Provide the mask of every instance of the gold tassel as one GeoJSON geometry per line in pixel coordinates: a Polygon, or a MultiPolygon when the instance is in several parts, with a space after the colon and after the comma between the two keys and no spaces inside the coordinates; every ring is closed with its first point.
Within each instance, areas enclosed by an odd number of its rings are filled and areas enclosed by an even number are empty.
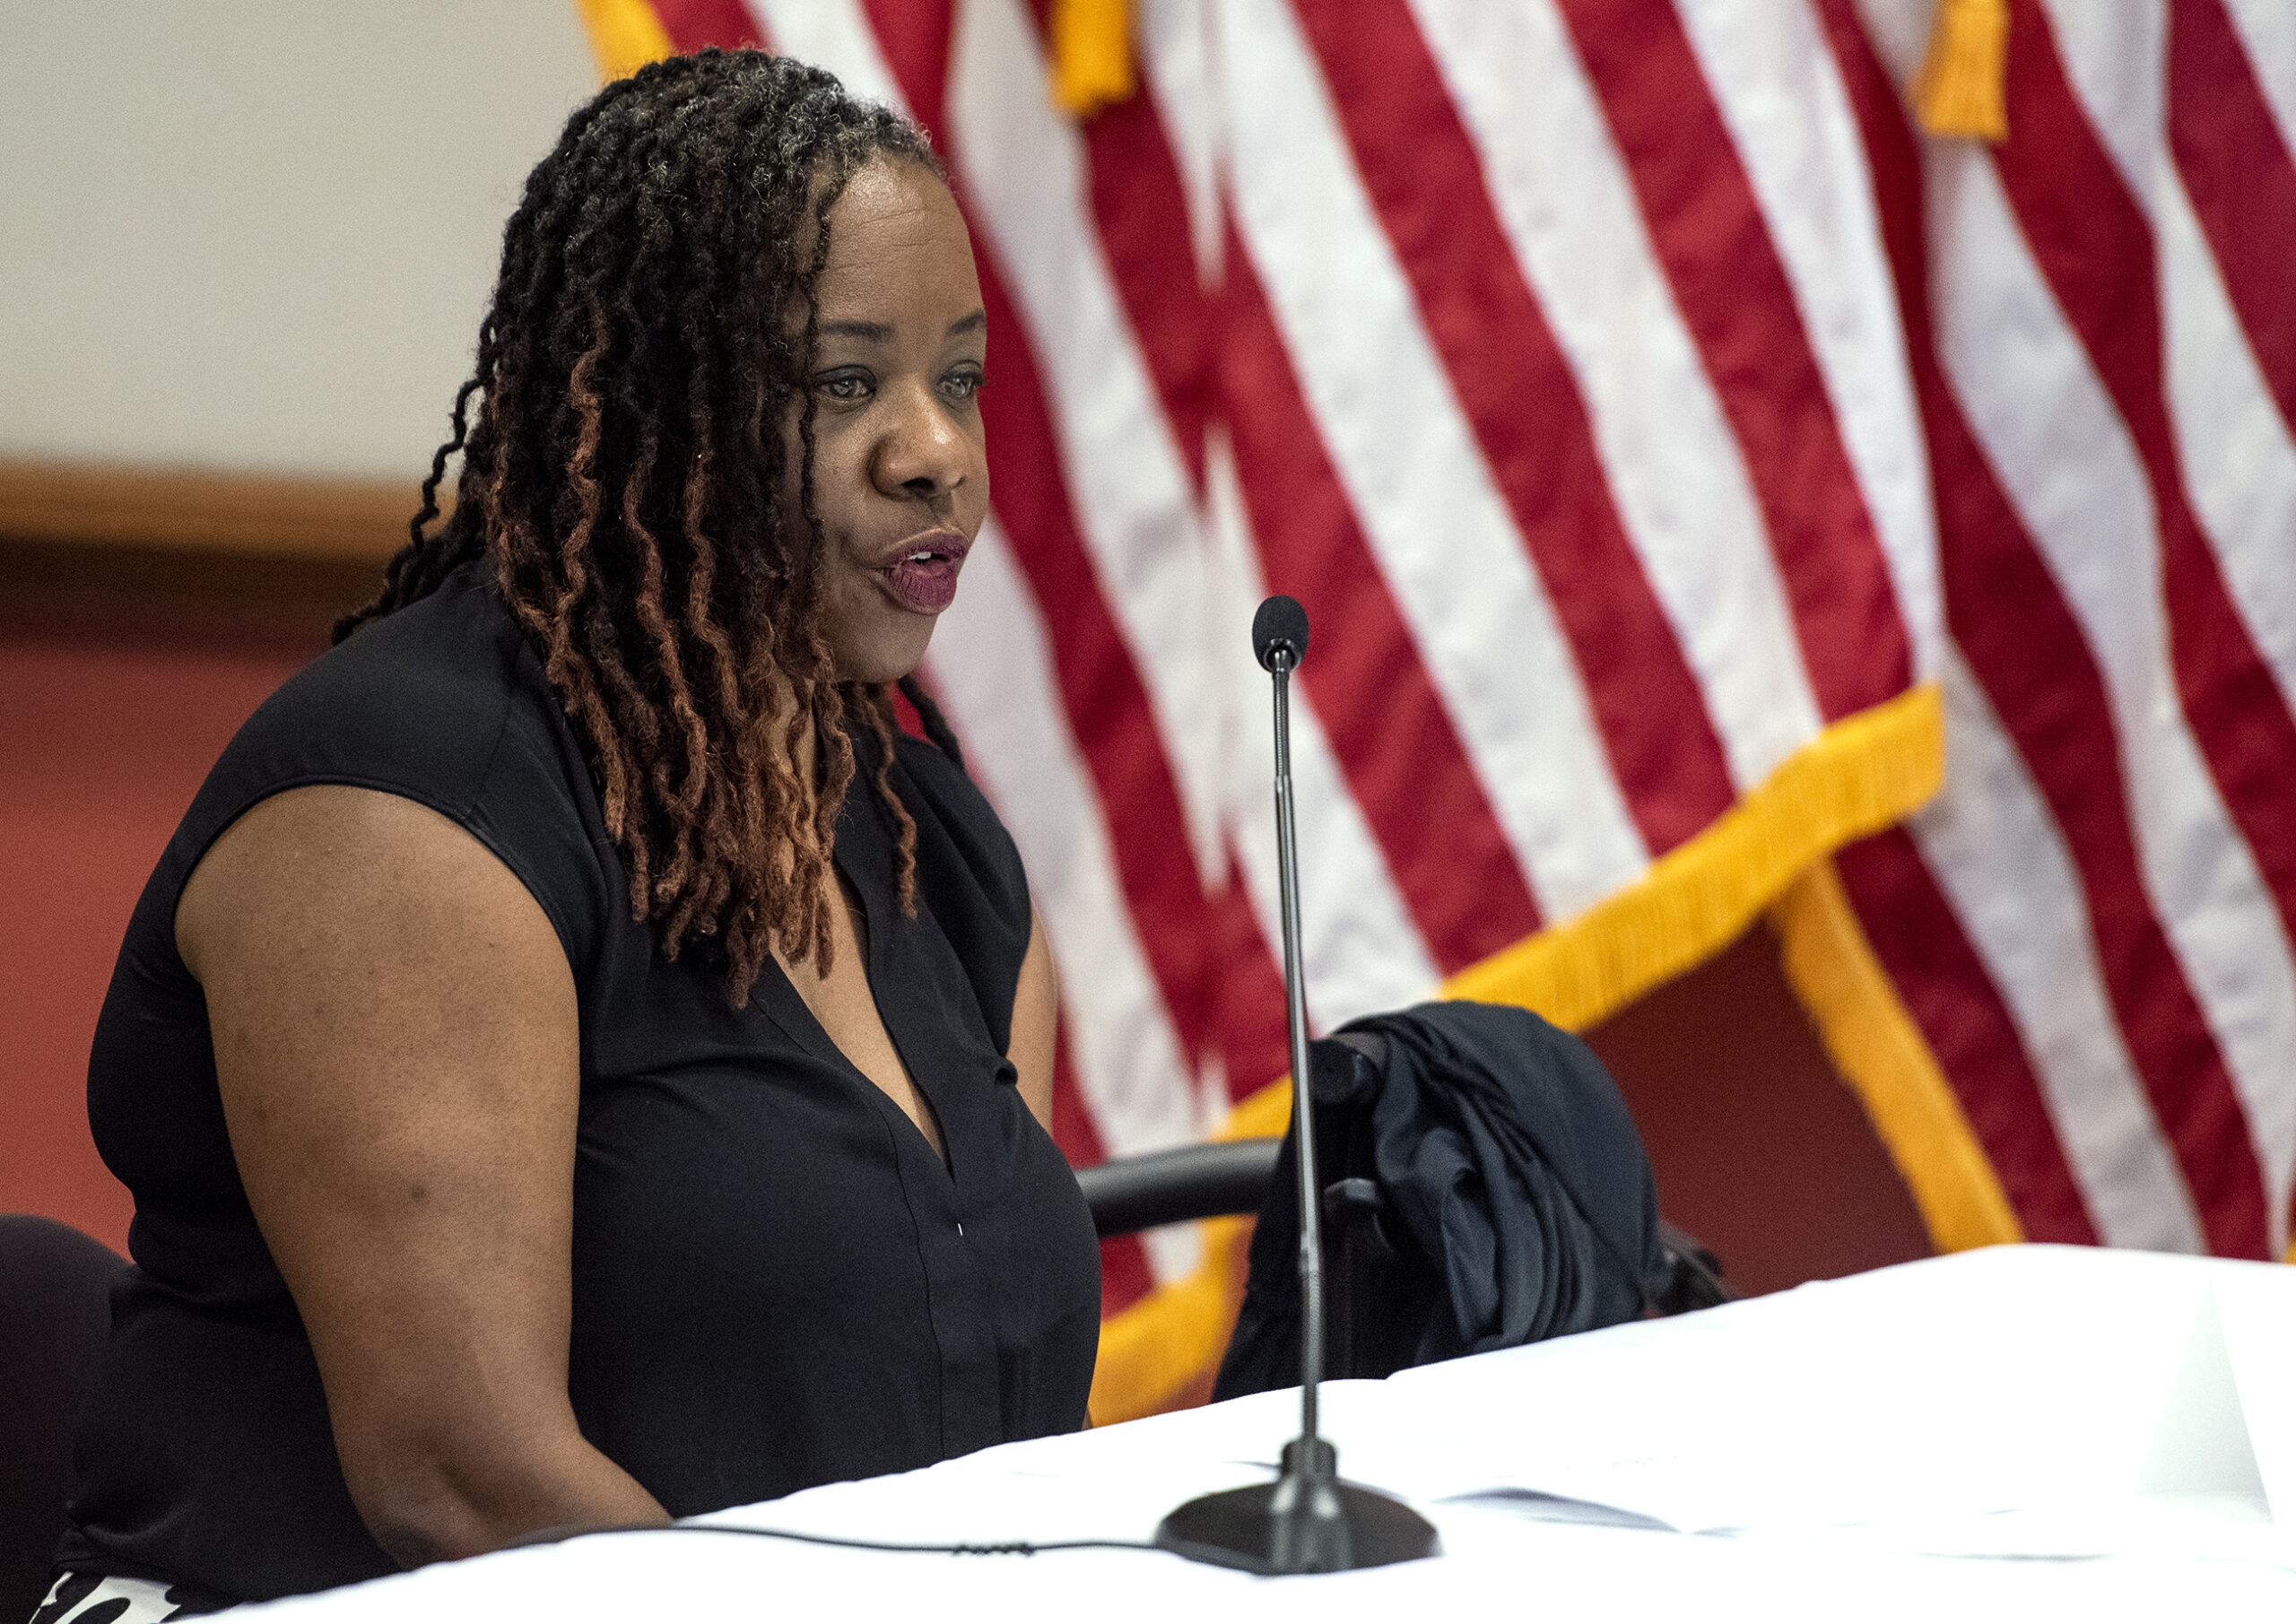
{"type": "Polygon", "coordinates": [[[649,0],[575,0],[599,68],[602,82],[610,83],[630,76],[648,63],[674,55],[674,44],[649,0]]]}
{"type": "Polygon", "coordinates": [[[1924,128],[1933,135],[1971,137],[1997,143],[2006,138],[2005,78],[2009,17],[2007,0],[1939,0],[1926,57],[1909,90],[1916,115],[1924,128]]]}
{"type": "Polygon", "coordinates": [[[1050,22],[1052,58],[1052,98],[1056,105],[1074,117],[1082,118],[1134,94],[1135,85],[1128,37],[1128,0],[1055,0],[1050,22]]]}

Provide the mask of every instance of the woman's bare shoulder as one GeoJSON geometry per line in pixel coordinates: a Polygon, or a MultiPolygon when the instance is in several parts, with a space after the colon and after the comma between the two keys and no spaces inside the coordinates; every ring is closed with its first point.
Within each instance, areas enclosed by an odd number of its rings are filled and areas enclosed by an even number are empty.
{"type": "Polygon", "coordinates": [[[381,984],[366,955],[382,953],[400,966],[443,964],[528,940],[533,947],[498,968],[535,961],[561,977],[568,972],[556,933],[533,896],[500,857],[456,821],[408,796],[346,784],[324,783],[286,789],[253,805],[212,844],[183,887],[175,916],[176,939],[186,966],[204,984],[232,962],[292,979],[306,979],[348,958],[347,970],[365,963],[370,981],[381,984]]]}

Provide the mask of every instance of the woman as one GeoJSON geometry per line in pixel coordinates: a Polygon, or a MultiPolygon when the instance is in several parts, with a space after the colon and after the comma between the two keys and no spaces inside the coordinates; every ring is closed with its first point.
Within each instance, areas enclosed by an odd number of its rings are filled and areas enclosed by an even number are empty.
{"type": "Polygon", "coordinates": [[[512,217],[475,367],[384,594],[250,721],[217,766],[159,866],[130,926],[91,1056],[91,1115],[100,1149],[136,1196],[135,1262],[83,1452],[88,1467],[47,1620],[129,1594],[132,1620],[335,1585],[561,1525],[652,1523],[1082,1424],[1097,1331],[1098,1252],[1074,1183],[1047,1134],[1055,984],[1015,852],[909,678],[986,514],[983,315],[965,228],[919,132],[814,70],[754,53],[709,54],[650,66],[578,112],[512,217]],[[888,686],[900,682],[938,744],[896,734],[888,686]],[[434,492],[459,448],[459,499],[441,526],[434,492]]]}

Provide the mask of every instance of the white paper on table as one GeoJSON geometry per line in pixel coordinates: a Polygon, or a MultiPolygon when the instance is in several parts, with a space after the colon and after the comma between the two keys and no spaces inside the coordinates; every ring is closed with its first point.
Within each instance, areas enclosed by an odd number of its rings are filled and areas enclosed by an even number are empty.
{"type": "Polygon", "coordinates": [[[2296,1370],[2296,1273],[2259,1266],[2077,1248],[2018,1246],[1932,1260],[1667,1321],[1623,1326],[1390,1377],[1397,1397],[1350,1473],[1429,1501],[1509,1489],[1591,1501],[1687,1528],[1857,1525],[1910,1517],[1959,1519],[2163,1492],[2263,1498],[2272,1482],[2296,1502],[2296,1394],[2281,1373],[2296,1370]]]}
{"type": "Polygon", "coordinates": [[[2231,1369],[2258,1475],[2276,1522],[2296,1530],[2296,1293],[2287,1264],[2222,1266],[2214,1271],[2214,1292],[2231,1369]]]}
{"type": "Polygon", "coordinates": [[[2131,1497],[1972,1516],[1909,1515],[1872,1523],[1820,1528],[1787,1526],[1738,1530],[1731,1538],[1761,1545],[1776,1543],[1980,1560],[2026,1561],[2093,1561],[2121,1559],[2247,1564],[2296,1575],[2296,1538],[2265,1517],[2254,1500],[2241,1496],[2131,1497]]]}
{"type": "Polygon", "coordinates": [[[2268,1520],[2271,1511],[2231,1359],[2215,1290],[2205,1291],[2193,1320],[2185,1354],[2159,1410],[2161,1420],[2135,1486],[2137,1495],[2159,1498],[2201,1498],[2248,1504],[2268,1520]]]}

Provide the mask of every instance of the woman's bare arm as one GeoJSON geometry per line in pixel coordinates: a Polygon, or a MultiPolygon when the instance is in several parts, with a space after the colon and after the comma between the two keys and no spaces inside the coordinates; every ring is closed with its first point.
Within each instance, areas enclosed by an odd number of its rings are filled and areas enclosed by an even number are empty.
{"type": "Polygon", "coordinates": [[[357,1508],[386,1550],[404,1564],[471,1554],[540,1527],[666,1521],[652,1496],[580,1437],[567,1394],[571,1203],[578,1079],[578,1029],[574,983],[557,935],[532,897],[500,861],[459,826],[414,802],[377,792],[332,786],[293,789],[256,806],[217,841],[186,885],[175,920],[178,948],[204,990],[231,1146],[258,1224],[292,1293],[314,1346],[344,1473],[357,1508]]]}
{"type": "Polygon", "coordinates": [[[1015,994],[1006,1054],[1018,1073],[1020,1095],[1048,1133],[1052,1128],[1052,1101],[1057,995],[1057,975],[1040,916],[1035,920],[1015,994]]]}

